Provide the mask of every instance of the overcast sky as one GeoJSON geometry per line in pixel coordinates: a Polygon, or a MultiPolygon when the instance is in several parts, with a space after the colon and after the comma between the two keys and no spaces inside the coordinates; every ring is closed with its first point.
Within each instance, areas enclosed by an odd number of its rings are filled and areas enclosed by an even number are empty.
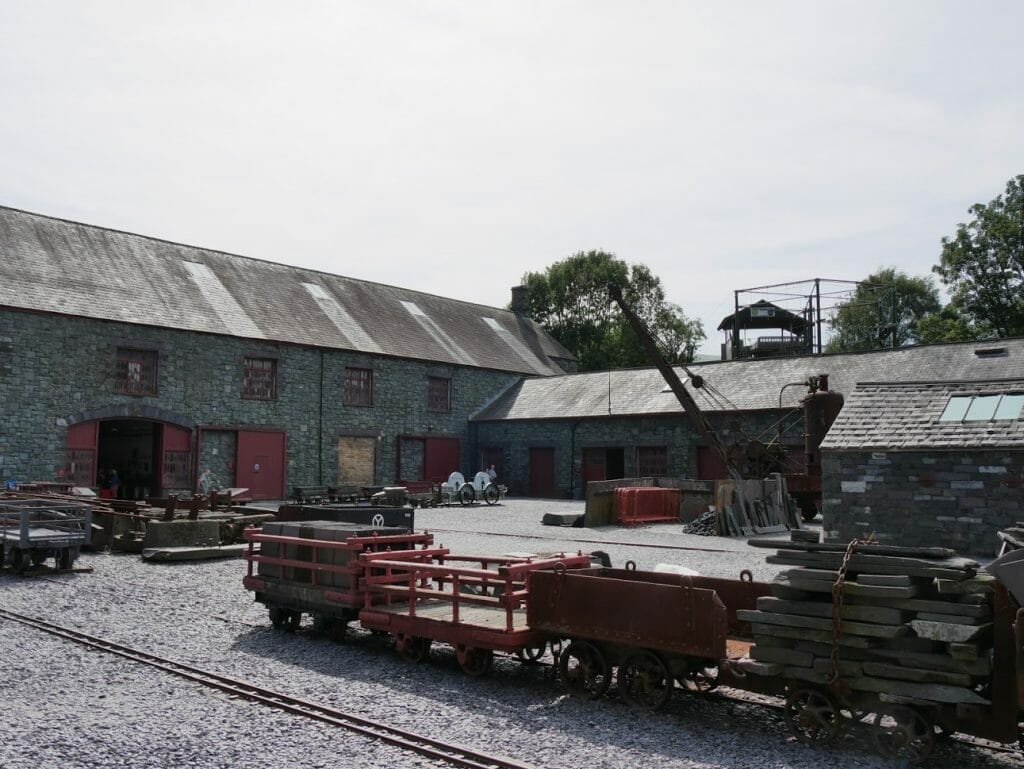
{"type": "Polygon", "coordinates": [[[114,2],[2,0],[0,18],[0,204],[93,224],[503,307],[521,278],[579,250],[603,249],[652,268],[672,300],[706,324],[705,352],[718,352],[718,321],[733,310],[733,290],[816,277],[858,280],[882,265],[925,276],[972,203],[991,201],[1024,166],[1024,82],[1021,53],[1024,2],[913,2],[653,2],[491,2],[487,0],[324,2],[114,2]]]}

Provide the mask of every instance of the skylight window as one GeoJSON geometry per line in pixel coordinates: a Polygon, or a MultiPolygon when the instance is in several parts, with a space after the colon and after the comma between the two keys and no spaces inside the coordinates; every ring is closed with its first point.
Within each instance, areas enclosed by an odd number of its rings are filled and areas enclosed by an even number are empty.
{"type": "Polygon", "coordinates": [[[998,394],[996,395],[968,396],[952,396],[949,400],[945,409],[939,418],[939,422],[966,422],[1020,419],[1024,410],[1024,394],[998,394]]]}

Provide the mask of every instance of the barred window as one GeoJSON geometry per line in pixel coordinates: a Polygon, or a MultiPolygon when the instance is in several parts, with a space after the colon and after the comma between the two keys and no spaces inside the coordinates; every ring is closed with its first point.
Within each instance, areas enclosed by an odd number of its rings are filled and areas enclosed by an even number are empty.
{"type": "Polygon", "coordinates": [[[246,399],[267,400],[275,400],[276,394],[277,360],[265,358],[251,358],[245,357],[243,371],[242,397],[246,399]]]}
{"type": "Polygon", "coordinates": [[[451,380],[447,378],[429,376],[428,379],[428,411],[435,412],[444,412],[446,413],[451,411],[451,380]]]}
{"type": "Polygon", "coordinates": [[[373,369],[346,367],[344,377],[343,400],[344,405],[369,407],[373,405],[373,369]]]}
{"type": "Polygon", "coordinates": [[[118,347],[116,353],[115,392],[132,395],[157,395],[157,369],[158,353],[154,350],[147,350],[118,347]]]}
{"type": "Polygon", "coordinates": [[[668,475],[668,466],[667,447],[639,447],[638,452],[638,474],[642,477],[647,477],[664,476],[668,475]]]}

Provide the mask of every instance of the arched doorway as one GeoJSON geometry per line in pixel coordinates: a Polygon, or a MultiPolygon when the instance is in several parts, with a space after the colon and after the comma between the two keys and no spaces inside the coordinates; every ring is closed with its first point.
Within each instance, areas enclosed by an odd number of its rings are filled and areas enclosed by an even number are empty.
{"type": "Polygon", "coordinates": [[[171,491],[182,492],[192,491],[192,430],[169,422],[129,416],[105,418],[76,422],[68,427],[68,477],[75,485],[95,488],[104,496],[116,496],[123,499],[143,499],[150,496],[162,496],[171,491]],[[109,483],[112,471],[116,471],[120,483],[115,493],[109,483]]]}

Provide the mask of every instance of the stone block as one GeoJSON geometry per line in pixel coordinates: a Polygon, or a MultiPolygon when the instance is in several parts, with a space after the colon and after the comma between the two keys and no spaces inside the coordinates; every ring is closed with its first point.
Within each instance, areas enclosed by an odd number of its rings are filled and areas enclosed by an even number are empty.
{"type": "Polygon", "coordinates": [[[220,531],[220,522],[216,520],[176,520],[172,521],[147,521],[143,547],[148,548],[181,547],[185,546],[204,547],[214,547],[219,545],[220,531]]]}

